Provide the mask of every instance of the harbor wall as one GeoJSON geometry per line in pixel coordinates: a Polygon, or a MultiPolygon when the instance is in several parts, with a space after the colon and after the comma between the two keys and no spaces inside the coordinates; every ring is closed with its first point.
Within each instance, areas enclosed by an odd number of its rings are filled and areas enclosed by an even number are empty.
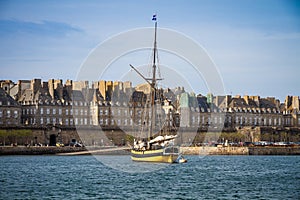
{"type": "Polygon", "coordinates": [[[249,155],[300,155],[300,148],[299,146],[295,147],[287,146],[289,147],[276,147],[269,146],[265,147],[249,147],[249,155]]]}
{"type": "MultiPolygon", "coordinates": [[[[210,155],[300,155],[300,146],[292,147],[210,147],[204,146],[202,147],[181,147],[181,153],[185,155],[197,155],[201,156],[210,155]]],[[[5,147],[0,147],[0,155],[42,155],[53,154],[66,153],[86,151],[86,148],[82,147],[56,147],[52,146],[34,147],[36,146],[26,147],[22,146],[12,147],[7,146],[5,147]]],[[[110,152],[106,151],[102,152],[98,152],[97,154],[102,155],[122,155],[126,154],[127,155],[129,151],[127,151],[121,150],[119,151],[114,151],[110,152]]],[[[89,150],[102,149],[99,147],[94,149],[90,147],[89,150]]]]}
{"type": "Polygon", "coordinates": [[[187,155],[249,155],[249,151],[247,147],[213,147],[203,146],[201,147],[181,147],[181,150],[182,154],[187,155]]]}
{"type": "Polygon", "coordinates": [[[83,147],[57,147],[53,146],[43,147],[23,147],[20,146],[16,147],[0,147],[0,155],[45,155],[63,153],[78,152],[87,150],[83,147]]]}
{"type": "Polygon", "coordinates": [[[187,155],[300,155],[300,146],[277,147],[273,146],[261,147],[210,147],[204,146],[202,147],[181,147],[181,150],[182,154],[187,155]]]}

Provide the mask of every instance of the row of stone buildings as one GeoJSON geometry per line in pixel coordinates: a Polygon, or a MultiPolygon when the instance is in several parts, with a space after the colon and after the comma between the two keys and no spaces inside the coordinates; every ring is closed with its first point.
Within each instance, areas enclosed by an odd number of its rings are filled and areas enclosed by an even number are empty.
{"type": "MultiPolygon", "coordinates": [[[[1,81],[0,96],[0,127],[33,127],[40,128],[45,127],[50,124],[59,126],[64,128],[87,127],[101,126],[104,129],[140,129],[149,125],[154,122],[149,122],[149,107],[147,107],[149,88],[145,85],[141,85],[136,87],[132,87],[131,82],[123,82],[101,81],[89,83],[88,81],[83,81],[75,82],[67,80],[64,84],[62,80],[49,80],[45,83],[40,79],[35,79],[31,80],[21,80],[16,83],[9,81],[1,81]]],[[[202,130],[217,129],[235,129],[239,127],[249,126],[254,127],[273,127],[277,128],[300,127],[299,96],[287,96],[284,103],[272,97],[262,98],[259,96],[213,96],[211,93],[205,96],[186,93],[183,88],[174,88],[176,89],[158,90],[156,99],[162,100],[155,114],[155,124],[159,130],[165,127],[171,127],[194,128],[202,130]]]]}

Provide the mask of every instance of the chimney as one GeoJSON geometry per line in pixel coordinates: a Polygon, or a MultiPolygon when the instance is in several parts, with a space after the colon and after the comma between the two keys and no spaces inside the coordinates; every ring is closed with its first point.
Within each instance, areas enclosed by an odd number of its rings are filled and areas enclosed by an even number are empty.
{"type": "Polygon", "coordinates": [[[288,109],[292,104],[292,97],[290,96],[286,96],[285,103],[284,101],[285,107],[285,109],[288,109]]]}
{"type": "Polygon", "coordinates": [[[68,97],[71,99],[72,97],[72,90],[73,84],[72,80],[67,80],[65,86],[65,88],[67,92],[68,97]]]}
{"type": "Polygon", "coordinates": [[[243,97],[247,105],[249,105],[249,97],[250,96],[246,95],[243,97]]]}
{"type": "Polygon", "coordinates": [[[41,84],[41,79],[33,79],[31,82],[31,88],[33,91],[34,96],[40,89],[42,85],[41,84]]]}
{"type": "Polygon", "coordinates": [[[53,100],[54,98],[54,79],[50,79],[49,81],[48,79],[48,84],[49,94],[52,98],[53,100]]]}
{"type": "Polygon", "coordinates": [[[292,99],[292,108],[294,109],[298,109],[299,111],[299,97],[297,96],[293,96],[292,99]]]}
{"type": "Polygon", "coordinates": [[[228,107],[231,101],[231,95],[226,95],[225,99],[226,103],[226,107],[228,107]]]}
{"type": "Polygon", "coordinates": [[[56,92],[58,96],[58,99],[62,100],[63,98],[63,87],[62,80],[54,80],[54,89],[56,92]]]}

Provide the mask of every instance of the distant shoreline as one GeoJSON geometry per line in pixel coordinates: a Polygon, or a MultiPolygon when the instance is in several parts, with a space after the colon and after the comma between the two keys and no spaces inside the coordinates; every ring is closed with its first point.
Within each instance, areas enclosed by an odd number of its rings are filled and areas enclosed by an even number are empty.
{"type": "MultiPolygon", "coordinates": [[[[92,155],[129,155],[130,153],[128,149],[123,150],[119,148],[105,147],[101,147],[89,148],[89,152],[86,147],[57,147],[53,146],[45,147],[26,147],[22,146],[12,147],[6,146],[8,147],[0,147],[0,156],[7,155],[92,155]]],[[[272,146],[260,147],[211,147],[204,146],[200,147],[181,147],[181,151],[183,155],[300,155],[300,147],[298,146],[290,147],[292,146],[284,147],[276,147],[272,146]]]]}

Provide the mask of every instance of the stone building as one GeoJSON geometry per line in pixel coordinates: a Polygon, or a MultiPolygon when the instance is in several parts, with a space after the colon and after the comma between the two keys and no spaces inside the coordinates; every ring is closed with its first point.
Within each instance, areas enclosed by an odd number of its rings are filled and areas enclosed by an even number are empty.
{"type": "Polygon", "coordinates": [[[281,107],[281,111],[283,114],[284,125],[287,127],[291,127],[300,126],[300,101],[298,96],[287,96],[284,103],[281,107]]]}
{"type": "MultiPolygon", "coordinates": [[[[51,79],[43,83],[41,79],[35,79],[31,80],[19,80],[16,85],[11,81],[0,81],[2,90],[1,93],[3,100],[1,100],[2,124],[21,124],[22,126],[43,127],[49,125],[57,125],[67,128],[100,126],[104,129],[126,129],[136,130],[140,129],[142,125],[147,125],[149,116],[145,115],[147,111],[146,102],[150,100],[146,96],[149,92],[149,85],[140,85],[136,88],[133,88],[130,82],[110,81],[99,81],[91,83],[84,81],[75,82],[68,80],[64,83],[60,80],[51,79]],[[13,116],[17,117],[8,122],[3,116],[13,116]],[[9,92],[11,97],[6,95],[5,91],[9,92]]],[[[229,95],[217,96],[210,94],[206,96],[191,94],[184,91],[184,88],[176,88],[173,90],[157,90],[157,98],[162,98],[162,93],[166,99],[161,99],[163,103],[160,111],[156,113],[156,120],[159,121],[162,117],[167,119],[168,122],[184,128],[194,128],[202,130],[206,130],[210,128],[234,130],[241,127],[274,127],[278,128],[291,127],[300,127],[299,96],[287,96],[284,104],[272,97],[262,98],[259,96],[233,96],[229,95]],[[170,122],[170,115],[178,117],[175,121],[170,122]]]]}
{"type": "MultiPolygon", "coordinates": [[[[198,127],[203,130],[208,127],[221,128],[219,127],[228,128],[233,128],[249,126],[276,127],[283,127],[287,125],[287,122],[292,120],[292,115],[288,114],[289,118],[282,114],[280,101],[270,97],[264,98],[257,96],[246,96],[242,97],[238,95],[234,97],[230,95],[222,96],[214,96],[210,93],[207,97],[200,95],[196,97],[187,93],[183,93],[180,97],[180,105],[181,127],[198,127]],[[194,105],[196,101],[198,105],[194,105]]],[[[293,118],[293,126],[300,126],[296,123],[297,119],[296,114],[293,118]]],[[[286,112],[289,113],[290,106],[286,112]]]]}
{"type": "Polygon", "coordinates": [[[11,127],[20,126],[21,120],[21,106],[8,94],[1,88],[0,89],[0,127],[11,127]]]}

